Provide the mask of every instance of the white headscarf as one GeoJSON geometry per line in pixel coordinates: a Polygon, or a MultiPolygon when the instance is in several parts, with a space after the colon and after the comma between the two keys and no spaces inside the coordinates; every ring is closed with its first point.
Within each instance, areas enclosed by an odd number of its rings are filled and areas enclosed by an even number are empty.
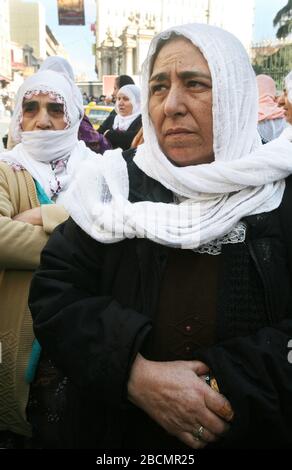
{"type": "Polygon", "coordinates": [[[82,97],[80,91],[68,75],[49,70],[45,70],[37,73],[26,80],[19,89],[16,99],[16,103],[10,126],[11,135],[14,141],[18,143],[11,151],[0,154],[0,159],[24,168],[39,182],[49,197],[57,196],[59,192],[67,189],[68,183],[73,173],[80,163],[91,154],[83,142],[78,141],[78,129],[84,113],[82,97]],[[67,125],[64,130],[48,130],[22,131],[21,127],[23,99],[42,93],[47,94],[64,106],[64,119],[67,125]],[[58,177],[54,169],[56,160],[64,160],[63,170],[58,164],[58,177]]]}
{"type": "Polygon", "coordinates": [[[147,202],[129,203],[128,198],[129,184],[126,164],[118,150],[106,153],[103,159],[87,166],[74,188],[79,200],[73,198],[68,206],[72,216],[81,227],[94,238],[102,242],[114,242],[129,237],[146,237],[168,246],[197,249],[225,237],[227,243],[239,241],[240,237],[229,236],[244,216],[270,211],[278,207],[281,202],[285,186],[284,178],[292,172],[292,143],[282,136],[262,147],[257,130],[258,102],[256,80],[246,52],[240,42],[231,34],[214,26],[199,24],[189,24],[171,28],[155,37],[152,41],[142,73],[142,118],[145,143],[138,147],[134,161],[142,171],[172,191],[182,203],[176,204],[167,204],[147,202]],[[215,159],[213,163],[180,167],[174,166],[161,151],[154,128],[148,113],[148,85],[152,57],[160,40],[169,38],[172,31],[187,38],[200,49],[208,63],[212,78],[213,116],[213,144],[215,159]],[[86,174],[90,175],[85,189],[81,183],[86,174]],[[102,187],[97,188],[102,181],[102,187]]]}
{"type": "Polygon", "coordinates": [[[120,116],[118,108],[118,104],[116,104],[116,110],[117,114],[114,120],[113,129],[117,129],[122,131],[126,131],[132,123],[141,113],[141,95],[139,87],[135,85],[129,84],[131,85],[126,85],[120,88],[118,92],[118,96],[121,93],[128,97],[132,105],[133,109],[131,114],[127,116],[120,116]]]}
{"type": "Polygon", "coordinates": [[[74,83],[74,73],[72,68],[70,64],[65,58],[58,56],[49,56],[41,65],[39,71],[41,72],[47,70],[51,70],[56,72],[61,73],[69,77],[74,83]]]}

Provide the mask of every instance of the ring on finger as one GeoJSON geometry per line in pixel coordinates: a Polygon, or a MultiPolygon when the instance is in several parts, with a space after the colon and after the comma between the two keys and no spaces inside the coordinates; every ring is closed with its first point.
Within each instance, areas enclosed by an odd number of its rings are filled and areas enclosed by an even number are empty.
{"type": "Polygon", "coordinates": [[[196,440],[202,440],[203,438],[204,428],[201,424],[197,430],[196,428],[193,432],[193,435],[196,440]]]}

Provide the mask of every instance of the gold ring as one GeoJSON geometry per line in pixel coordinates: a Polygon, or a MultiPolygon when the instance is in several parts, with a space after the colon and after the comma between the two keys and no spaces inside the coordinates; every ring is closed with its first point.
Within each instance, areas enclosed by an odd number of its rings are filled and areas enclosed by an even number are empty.
{"type": "Polygon", "coordinates": [[[193,432],[193,436],[194,436],[196,440],[202,440],[203,438],[204,427],[201,425],[200,427],[193,432]]]}

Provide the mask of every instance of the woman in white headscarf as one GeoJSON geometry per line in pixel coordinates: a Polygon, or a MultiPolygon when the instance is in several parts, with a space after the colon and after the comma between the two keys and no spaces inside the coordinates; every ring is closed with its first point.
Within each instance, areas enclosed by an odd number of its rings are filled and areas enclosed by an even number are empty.
{"type": "Polygon", "coordinates": [[[208,25],[191,24],[171,28],[152,39],[142,75],[142,117],[145,143],[130,152],[109,151],[105,158],[87,164],[69,193],[67,208],[72,216],[50,239],[32,283],[30,301],[36,334],[42,345],[66,372],[76,386],[71,391],[72,406],[66,432],[72,447],[171,449],[292,447],[292,366],[288,359],[287,344],[292,337],[291,286],[292,249],[291,202],[292,143],[285,136],[263,146],[257,131],[257,96],[256,79],[245,50],[238,40],[228,32],[208,25]]]}
{"type": "Polygon", "coordinates": [[[264,144],[280,136],[286,126],[286,123],[284,117],[284,112],[278,104],[276,98],[276,85],[274,80],[269,75],[261,74],[256,77],[257,82],[259,99],[258,120],[258,129],[261,139],[264,144]]]}
{"type": "Polygon", "coordinates": [[[12,150],[0,154],[0,303],[1,307],[0,322],[0,339],[2,346],[2,361],[0,369],[0,393],[1,397],[0,418],[0,431],[9,431],[22,436],[30,436],[31,428],[27,421],[26,411],[29,389],[35,370],[39,349],[36,344],[32,358],[31,354],[34,337],[30,315],[27,304],[28,290],[33,271],[39,263],[40,254],[51,233],[56,226],[67,219],[68,215],[62,204],[62,198],[67,191],[75,173],[79,171],[82,163],[87,159],[97,157],[77,137],[79,125],[83,115],[83,106],[80,92],[74,83],[70,78],[52,71],[42,71],[27,79],[19,89],[10,129],[13,139],[17,144],[12,150]],[[29,358],[32,362],[27,370],[29,358]]]}
{"type": "Polygon", "coordinates": [[[114,148],[120,148],[124,150],[129,149],[134,138],[142,126],[141,113],[141,104],[140,89],[136,85],[130,84],[120,88],[117,94],[116,109],[117,114],[114,120],[112,128],[105,131],[104,135],[110,142],[114,148]]]}
{"type": "MultiPolygon", "coordinates": [[[[112,148],[111,144],[98,132],[94,129],[89,119],[85,114],[83,108],[83,117],[80,123],[78,134],[78,139],[84,141],[87,147],[96,153],[102,154],[107,150],[112,148]]],[[[69,62],[65,59],[59,56],[49,56],[41,65],[39,72],[52,71],[62,75],[66,77],[70,80],[74,82],[74,75],[73,70],[69,62]]],[[[8,137],[8,141],[7,148],[10,150],[16,145],[12,138],[9,131],[8,137]]]]}

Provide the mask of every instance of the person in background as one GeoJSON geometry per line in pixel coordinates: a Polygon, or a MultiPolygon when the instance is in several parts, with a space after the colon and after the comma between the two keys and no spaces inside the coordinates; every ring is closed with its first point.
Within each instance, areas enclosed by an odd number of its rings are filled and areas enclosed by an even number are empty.
{"type": "Polygon", "coordinates": [[[98,103],[96,104],[102,105],[106,105],[105,99],[106,97],[106,95],[100,95],[99,100],[98,98],[98,103]]]}
{"type": "Polygon", "coordinates": [[[262,140],[263,145],[264,144],[278,137],[282,132],[286,126],[286,123],[284,117],[284,112],[278,105],[276,97],[276,86],[274,80],[268,75],[261,74],[256,77],[257,82],[259,99],[258,122],[258,131],[262,140]]]}
{"type": "Polygon", "coordinates": [[[114,120],[112,128],[105,131],[104,135],[111,144],[114,149],[119,147],[125,150],[129,149],[135,136],[142,126],[141,113],[141,106],[140,89],[135,85],[125,85],[117,92],[116,109],[117,113],[114,120]]]}
{"type": "Polygon", "coordinates": [[[284,88],[283,93],[279,96],[278,101],[279,106],[281,106],[285,118],[287,123],[288,123],[288,127],[286,132],[290,134],[292,127],[292,71],[288,73],[288,74],[285,78],[285,84],[284,88]]]}
{"type": "Polygon", "coordinates": [[[83,105],[85,106],[89,103],[89,99],[88,96],[86,92],[83,92],[83,96],[82,94],[83,100],[83,105]]]}
{"type": "Polygon", "coordinates": [[[67,208],[71,218],[55,230],[42,253],[40,266],[34,275],[29,299],[37,338],[70,379],[68,418],[65,429],[69,447],[109,449],[167,449],[183,451],[193,449],[267,449],[292,447],[292,362],[288,355],[292,332],[292,176],[292,141],[282,136],[262,146],[257,129],[258,108],[256,78],[245,49],[235,36],[217,27],[203,24],[189,24],[170,28],[153,37],[142,73],[142,109],[144,144],[125,152],[118,149],[107,152],[107,156],[85,164],[69,191],[67,208]]]}
{"type": "Polygon", "coordinates": [[[113,106],[114,104],[112,95],[107,95],[105,99],[105,102],[106,106],[113,106]]]}
{"type": "MultiPolygon", "coordinates": [[[[29,393],[36,384],[34,378],[39,361],[40,347],[34,339],[31,316],[27,303],[29,287],[33,271],[39,264],[40,254],[50,235],[57,225],[67,219],[68,215],[62,204],[62,200],[74,176],[86,159],[96,158],[95,154],[88,149],[82,141],[78,141],[78,131],[83,115],[83,103],[80,91],[68,75],[50,70],[43,70],[25,80],[18,92],[10,129],[11,136],[16,144],[12,150],[0,154],[0,338],[2,348],[2,361],[0,365],[0,447],[5,447],[8,440],[13,447],[13,441],[20,443],[32,436],[32,424],[28,422],[27,409],[29,393]]],[[[40,384],[54,384],[56,392],[59,377],[54,367],[47,362],[45,375],[37,378],[40,384]]],[[[37,405],[37,411],[46,416],[46,426],[51,429],[51,436],[58,442],[57,430],[49,424],[48,409],[37,405]]],[[[58,409],[61,395],[57,395],[53,406],[58,409]]]]}
{"type": "MultiPolygon", "coordinates": [[[[114,87],[112,95],[112,99],[114,103],[115,103],[118,90],[122,87],[129,84],[134,84],[134,81],[130,76],[126,75],[121,75],[115,78],[114,87]]],[[[117,114],[115,109],[113,109],[110,114],[106,119],[101,125],[99,128],[99,133],[104,134],[106,130],[111,129],[113,125],[114,120],[117,114]]]]}

